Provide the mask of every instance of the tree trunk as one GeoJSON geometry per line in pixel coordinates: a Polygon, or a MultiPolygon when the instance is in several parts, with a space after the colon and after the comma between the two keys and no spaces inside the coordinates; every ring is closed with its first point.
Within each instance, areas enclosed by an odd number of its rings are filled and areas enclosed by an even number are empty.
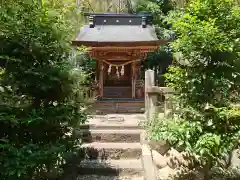
{"type": "Polygon", "coordinates": [[[209,173],[212,166],[212,161],[210,160],[208,160],[207,164],[203,167],[204,179],[205,180],[209,180],[210,178],[210,174],[209,173]]]}
{"type": "Polygon", "coordinates": [[[39,108],[40,108],[41,104],[41,100],[39,99],[34,99],[32,104],[32,108],[36,109],[39,108]]]}

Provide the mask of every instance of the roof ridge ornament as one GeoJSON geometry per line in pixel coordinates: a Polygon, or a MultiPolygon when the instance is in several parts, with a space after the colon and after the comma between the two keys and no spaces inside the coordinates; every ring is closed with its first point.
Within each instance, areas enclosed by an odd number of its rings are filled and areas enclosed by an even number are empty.
{"type": "Polygon", "coordinates": [[[94,20],[94,16],[91,16],[90,14],[89,19],[89,26],[90,28],[94,28],[95,26],[94,20]]]}
{"type": "Polygon", "coordinates": [[[146,28],[147,26],[147,18],[148,17],[144,16],[142,18],[142,28],[146,28]]]}

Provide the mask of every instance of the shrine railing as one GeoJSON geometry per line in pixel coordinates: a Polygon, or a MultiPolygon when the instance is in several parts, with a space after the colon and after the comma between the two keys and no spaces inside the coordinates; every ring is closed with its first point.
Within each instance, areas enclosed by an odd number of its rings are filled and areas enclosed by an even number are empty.
{"type": "Polygon", "coordinates": [[[96,87],[96,86],[93,85],[89,87],[81,87],[81,88],[78,92],[78,96],[84,101],[88,103],[92,103],[93,102],[97,99],[99,95],[98,90],[96,87]]]}
{"type": "Polygon", "coordinates": [[[174,110],[174,104],[173,102],[172,95],[176,92],[172,89],[167,87],[159,87],[155,85],[155,80],[154,71],[152,70],[147,70],[145,73],[145,109],[146,117],[148,120],[151,119],[157,114],[161,111],[163,111],[164,115],[164,117],[171,115],[174,110]]]}
{"type": "MultiPolygon", "coordinates": [[[[165,113],[164,114],[164,117],[171,117],[175,113],[178,111],[176,107],[177,105],[173,98],[173,94],[179,93],[168,87],[160,87],[156,85],[155,76],[155,72],[152,70],[148,70],[146,71],[145,72],[145,111],[147,120],[154,118],[155,115],[161,112],[165,113]]],[[[236,102],[232,104],[231,105],[236,108],[240,108],[240,102],[236,102]]],[[[237,91],[234,95],[239,98],[239,94],[237,91]]]]}
{"type": "Polygon", "coordinates": [[[140,79],[141,80],[136,80],[136,97],[139,98],[144,98],[144,80],[140,79]]]}

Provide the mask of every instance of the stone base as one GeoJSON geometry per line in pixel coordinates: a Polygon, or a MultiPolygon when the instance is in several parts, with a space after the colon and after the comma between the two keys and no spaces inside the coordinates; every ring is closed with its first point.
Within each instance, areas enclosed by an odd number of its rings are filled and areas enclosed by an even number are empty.
{"type": "Polygon", "coordinates": [[[143,113],[144,111],[145,103],[144,105],[144,100],[123,100],[119,99],[117,100],[111,99],[113,100],[105,100],[97,101],[93,104],[91,109],[89,110],[92,112],[98,114],[117,113],[143,113]]]}

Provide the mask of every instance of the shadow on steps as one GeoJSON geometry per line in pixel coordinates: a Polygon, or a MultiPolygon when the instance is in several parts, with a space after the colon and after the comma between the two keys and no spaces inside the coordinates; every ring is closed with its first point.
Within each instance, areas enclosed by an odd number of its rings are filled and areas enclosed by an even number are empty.
{"type": "Polygon", "coordinates": [[[117,180],[116,178],[119,174],[119,170],[113,168],[105,161],[108,157],[104,157],[102,153],[101,155],[101,159],[99,159],[99,153],[96,149],[92,148],[86,148],[84,149],[80,149],[78,153],[74,154],[71,158],[68,159],[64,167],[64,172],[63,176],[58,179],[61,180],[77,180],[82,177],[80,176],[87,175],[91,175],[108,176],[108,180],[117,180]]]}

